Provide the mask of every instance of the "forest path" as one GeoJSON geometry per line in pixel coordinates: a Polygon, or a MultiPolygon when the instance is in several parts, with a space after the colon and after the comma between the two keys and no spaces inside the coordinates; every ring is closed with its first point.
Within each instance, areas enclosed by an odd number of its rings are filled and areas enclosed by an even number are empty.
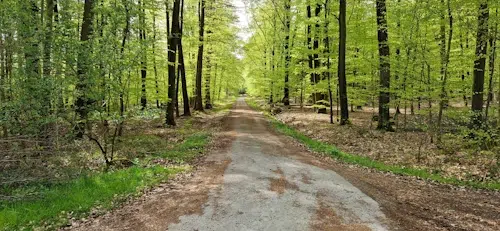
{"type": "Polygon", "coordinates": [[[236,133],[236,138],[232,144],[229,152],[231,161],[224,173],[221,189],[210,191],[208,202],[204,204],[202,213],[179,217],[181,222],[169,225],[169,230],[306,230],[310,229],[321,230],[385,230],[384,215],[375,201],[363,193],[333,171],[302,162],[295,153],[303,151],[268,129],[266,118],[259,113],[250,109],[243,98],[239,98],[231,113],[233,129],[236,133]]]}
{"type": "Polygon", "coordinates": [[[190,179],[171,185],[163,186],[134,202],[79,227],[79,230],[259,230],[388,230],[386,219],[377,202],[362,192],[305,150],[290,139],[272,131],[263,115],[249,108],[244,99],[240,97],[231,111],[226,122],[229,127],[227,132],[232,138],[228,147],[224,150],[217,150],[208,155],[203,166],[190,179]]]}

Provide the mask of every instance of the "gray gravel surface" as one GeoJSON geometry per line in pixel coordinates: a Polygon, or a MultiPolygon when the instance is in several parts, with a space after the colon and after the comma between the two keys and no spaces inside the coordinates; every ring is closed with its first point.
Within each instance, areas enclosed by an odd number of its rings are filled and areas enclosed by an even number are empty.
{"type": "Polygon", "coordinates": [[[223,184],[219,187],[210,191],[208,200],[203,206],[202,214],[192,214],[179,217],[180,222],[168,225],[168,230],[183,230],[187,231],[200,230],[303,230],[318,229],[339,230],[387,230],[386,219],[377,202],[363,193],[334,171],[317,167],[285,155],[294,151],[293,145],[286,142],[266,126],[265,118],[261,114],[249,109],[244,99],[239,98],[231,114],[236,137],[229,151],[231,162],[224,172],[223,184]],[[322,223],[320,206],[332,210],[341,223],[336,226],[315,226],[315,223],[322,223]]]}

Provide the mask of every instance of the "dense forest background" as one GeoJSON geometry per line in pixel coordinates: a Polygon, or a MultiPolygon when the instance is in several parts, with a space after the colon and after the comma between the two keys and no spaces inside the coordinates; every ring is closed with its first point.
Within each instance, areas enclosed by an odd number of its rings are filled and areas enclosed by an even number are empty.
{"type": "Polygon", "coordinates": [[[218,100],[238,91],[240,79],[239,61],[235,55],[239,46],[236,37],[237,30],[233,24],[234,12],[226,9],[228,1],[212,1],[208,3],[193,1],[129,1],[81,1],[69,0],[0,1],[0,128],[0,136],[7,142],[21,139],[25,142],[43,142],[36,145],[48,152],[72,139],[89,138],[104,146],[111,142],[102,136],[114,137],[121,135],[124,122],[137,114],[154,109],[166,116],[166,124],[175,125],[175,116],[190,115],[189,104],[194,105],[196,76],[205,80],[198,89],[204,92],[204,104],[209,108],[213,100],[218,100]],[[103,129],[99,130],[96,125],[103,125],[103,129]]]}
{"type": "MultiPolygon", "coordinates": [[[[366,165],[388,171],[395,169],[405,174],[460,185],[498,190],[500,174],[500,61],[497,56],[499,14],[500,2],[489,0],[267,0],[246,1],[208,0],[0,0],[0,203],[0,228],[18,228],[28,224],[36,226],[67,211],[80,211],[83,217],[100,201],[110,208],[115,196],[129,194],[166,180],[168,175],[189,170],[193,162],[207,147],[215,130],[223,129],[222,120],[238,95],[248,94],[247,101],[255,108],[265,109],[276,119],[308,137],[334,146],[361,159],[366,165]],[[248,14],[248,28],[241,28],[241,10],[248,14]],[[77,196],[63,201],[60,194],[77,196]]],[[[54,227],[62,225],[52,220],[54,227]]]]}
{"type": "Polygon", "coordinates": [[[430,0],[418,1],[394,0],[362,1],[269,0],[249,3],[253,18],[251,25],[252,36],[245,45],[245,72],[250,94],[265,98],[269,110],[281,120],[320,140],[325,140],[342,148],[371,158],[407,166],[414,166],[466,179],[482,179],[498,178],[499,161],[500,87],[499,61],[497,57],[498,24],[500,19],[498,12],[499,5],[498,1],[430,0]],[[350,125],[345,128],[324,125],[329,122],[341,125],[350,125]],[[313,113],[330,114],[330,118],[313,113]],[[395,131],[394,135],[378,131],[395,131]]]}

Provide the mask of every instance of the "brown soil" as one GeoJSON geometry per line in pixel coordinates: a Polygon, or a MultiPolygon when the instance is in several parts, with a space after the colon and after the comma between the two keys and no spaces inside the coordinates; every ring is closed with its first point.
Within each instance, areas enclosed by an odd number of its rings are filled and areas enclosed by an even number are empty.
{"type": "Polygon", "coordinates": [[[342,219],[337,216],[332,208],[330,207],[324,202],[322,194],[318,193],[317,197],[318,207],[315,214],[313,219],[311,222],[311,229],[315,231],[322,231],[326,230],[331,231],[368,231],[372,230],[368,227],[360,224],[343,224],[342,219]]]}
{"type": "Polygon", "coordinates": [[[282,195],[285,191],[286,189],[293,190],[298,190],[298,186],[286,180],[285,176],[283,172],[280,168],[277,169],[272,171],[280,176],[278,177],[280,178],[271,178],[270,181],[270,190],[276,192],[280,195],[282,195]]]}
{"type": "Polygon", "coordinates": [[[311,178],[307,175],[303,173],[302,175],[301,173],[301,182],[307,184],[311,184],[311,178]]]}

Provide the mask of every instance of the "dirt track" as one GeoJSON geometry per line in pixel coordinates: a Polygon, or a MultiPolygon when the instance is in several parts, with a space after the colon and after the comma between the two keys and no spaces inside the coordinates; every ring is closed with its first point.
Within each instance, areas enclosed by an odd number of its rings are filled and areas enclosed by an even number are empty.
{"type": "Polygon", "coordinates": [[[418,181],[346,166],[310,153],[291,139],[274,133],[262,115],[250,109],[243,99],[239,99],[226,121],[227,130],[220,137],[226,146],[209,154],[192,178],[180,180],[158,188],[135,201],[100,217],[91,220],[73,228],[77,230],[500,230],[500,196],[495,193],[452,190],[445,186],[434,186],[418,181]]]}

